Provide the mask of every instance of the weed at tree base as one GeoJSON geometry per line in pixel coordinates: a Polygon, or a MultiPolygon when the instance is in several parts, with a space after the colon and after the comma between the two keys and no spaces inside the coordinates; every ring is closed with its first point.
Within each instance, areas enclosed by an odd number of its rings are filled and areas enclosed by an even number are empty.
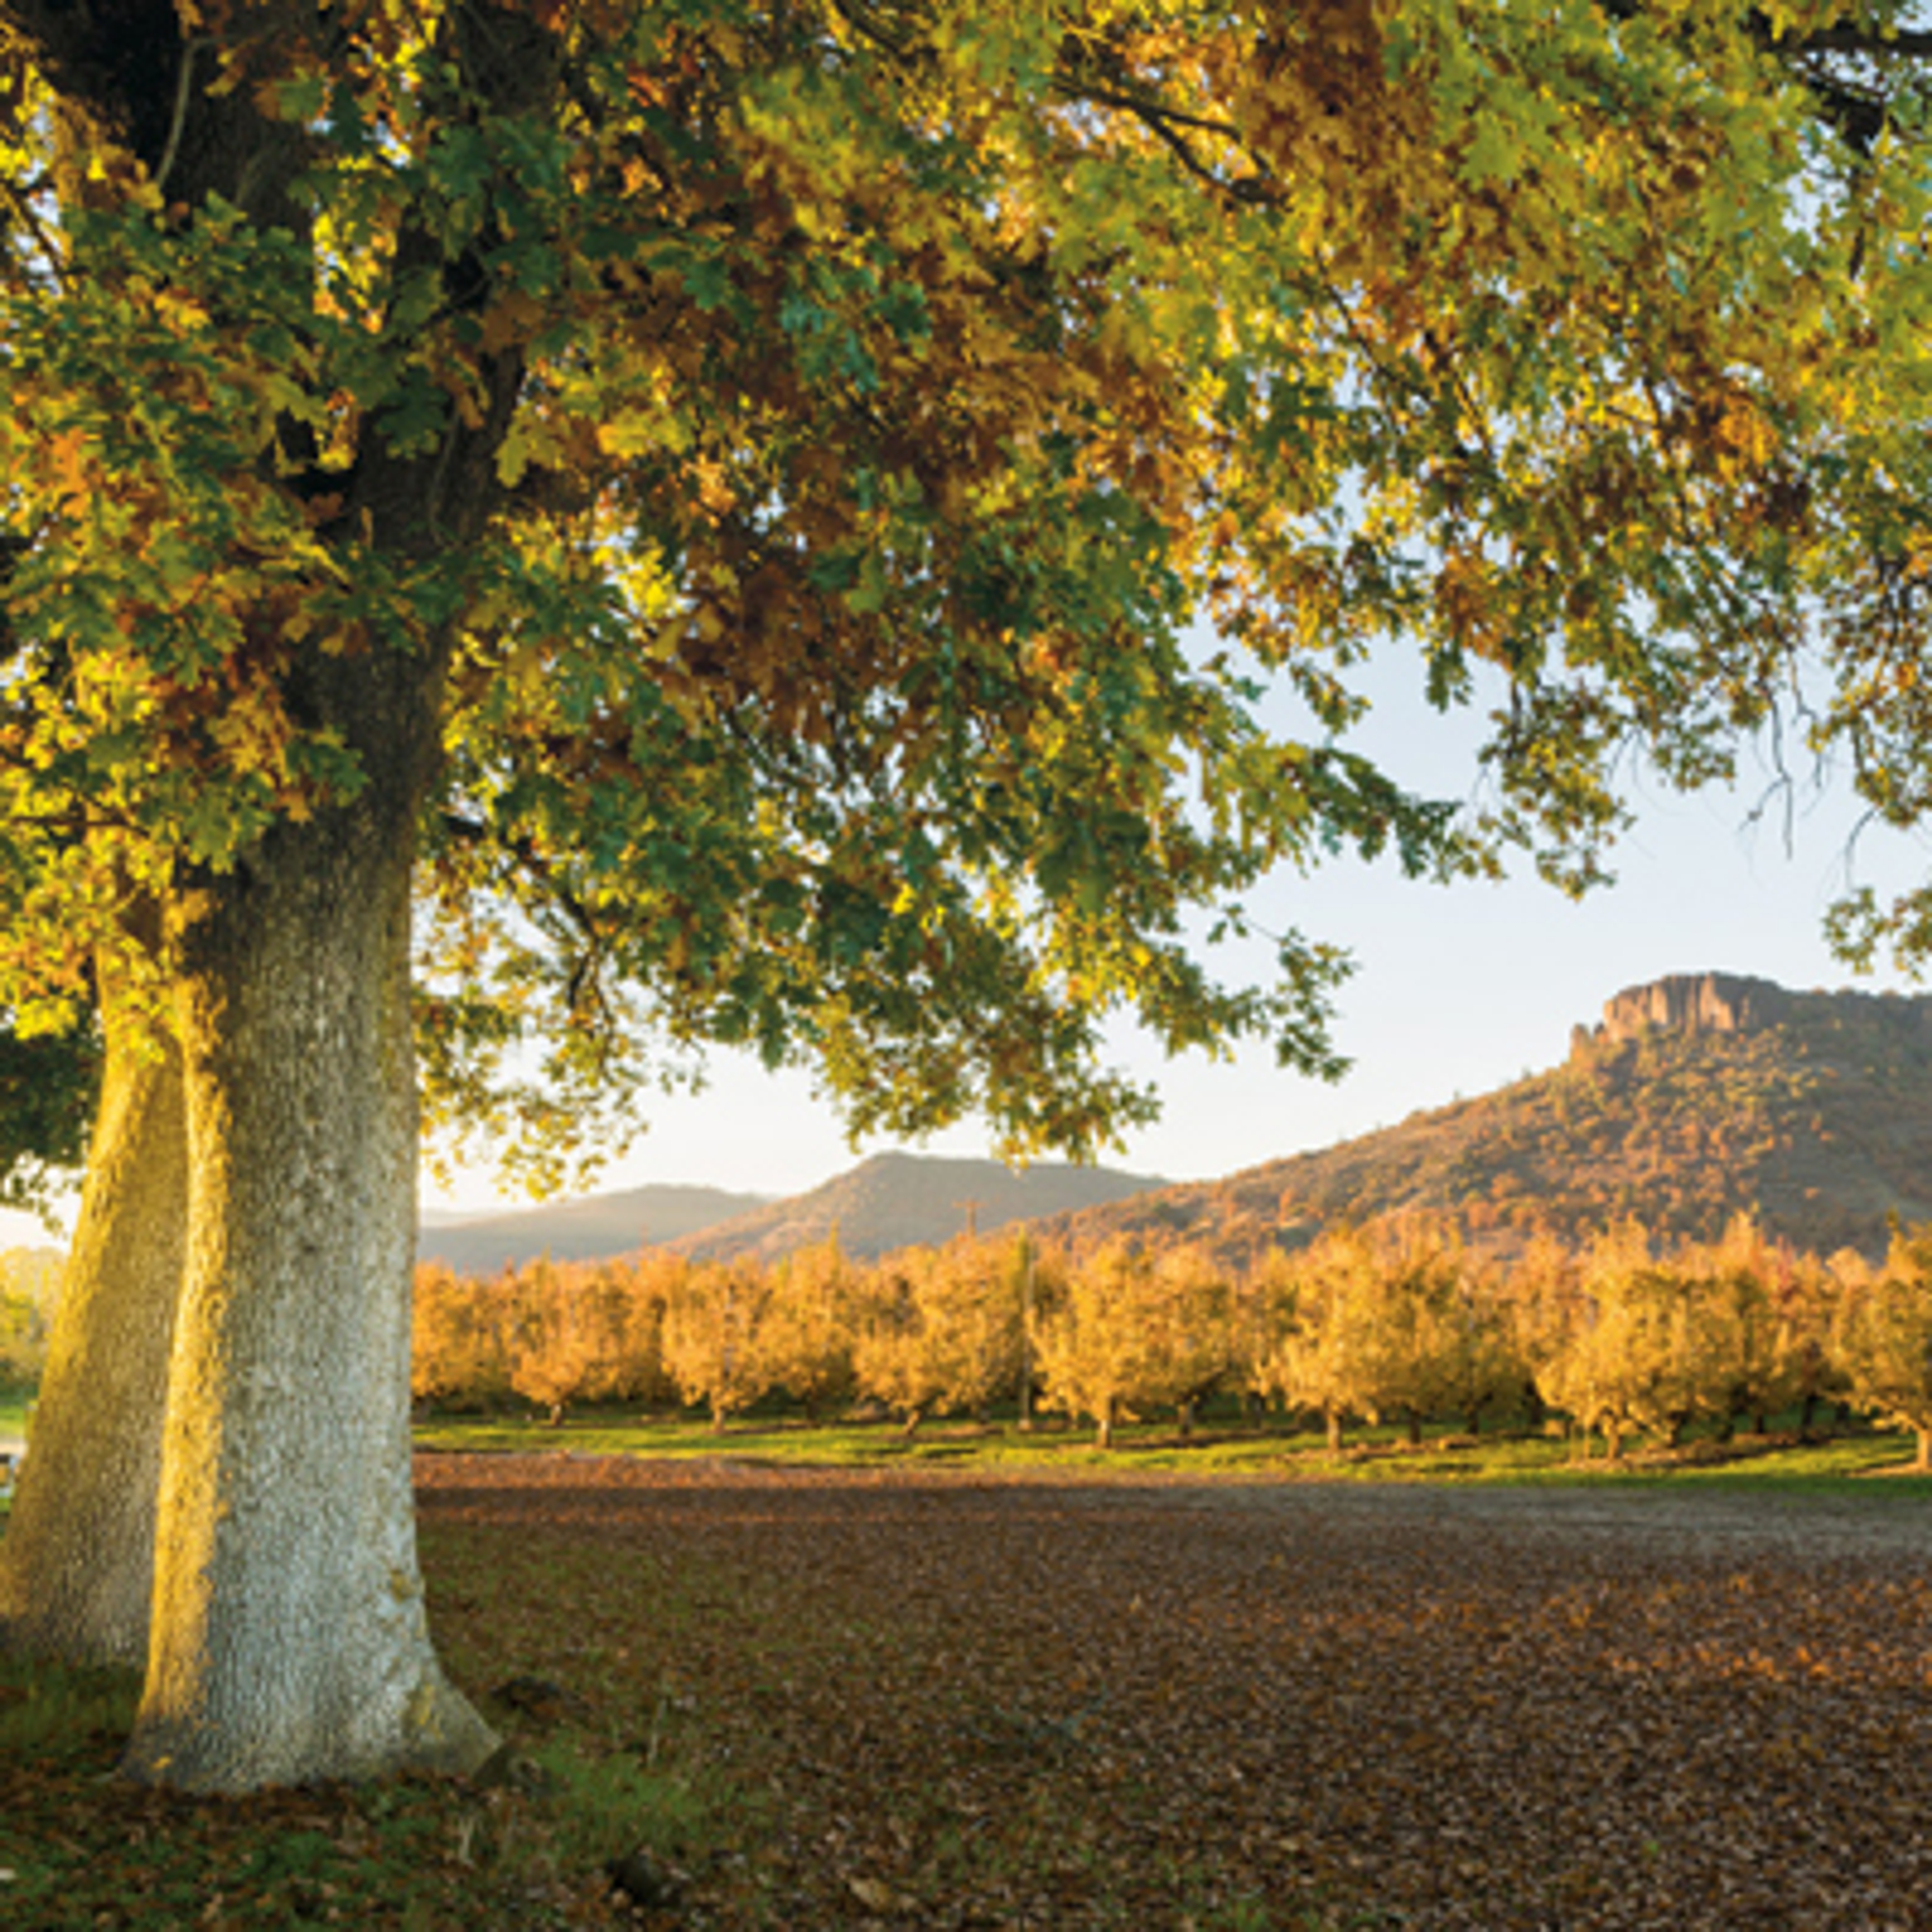
{"type": "Polygon", "coordinates": [[[278,1790],[236,1799],[185,1797],[122,1783],[114,1771],[139,1700],[139,1675],[128,1670],[70,1669],[0,1656],[0,1924],[22,1932],[172,1932],[191,1925],[274,1931],[310,1923],[421,1932],[471,1932],[500,1927],[526,1932],[573,1932],[637,1922],[604,1875],[607,1864],[643,1846],[668,1862],[706,1832],[704,1792],[672,1773],[649,1777],[603,1754],[589,1736],[553,1736],[536,1747],[543,1789],[484,1788],[466,1780],[414,1777],[278,1790]]]}
{"type": "Polygon", "coordinates": [[[138,1672],[116,1668],[56,1668],[0,1654],[0,1762],[14,1762],[73,1748],[76,1742],[103,1736],[124,1738],[132,1725],[141,1690],[138,1672]]]}

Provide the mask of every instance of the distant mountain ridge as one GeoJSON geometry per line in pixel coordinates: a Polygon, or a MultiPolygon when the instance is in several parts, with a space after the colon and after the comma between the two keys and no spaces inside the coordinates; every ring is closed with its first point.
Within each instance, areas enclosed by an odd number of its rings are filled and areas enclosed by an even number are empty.
{"type": "Polygon", "coordinates": [[[1304,1243],[1327,1224],[1414,1209],[1456,1216],[1478,1243],[1507,1251],[1544,1228],[1572,1240],[1627,1215],[1670,1235],[1711,1238],[1741,1209],[1758,1214],[1768,1232],[1812,1251],[1884,1250],[1890,1216],[1907,1222],[1932,1219],[1932,998],[1846,992],[1798,992],[1745,975],[1678,974],[1623,990],[1606,1001],[1600,1023],[1575,1028],[1565,1063],[1495,1091],[1325,1149],[1267,1162],[1217,1182],[1184,1184],[1046,1222],[1040,1233],[1084,1247],[1114,1235],[1205,1240],[1231,1258],[1304,1243]]]}
{"type": "Polygon", "coordinates": [[[970,1228],[982,1235],[1017,1222],[1128,1199],[1166,1185],[1160,1180],[1102,1168],[1042,1162],[1017,1172],[994,1161],[883,1153],[807,1192],[766,1204],[724,1223],[684,1236],[671,1244],[697,1258],[771,1261],[799,1248],[823,1243],[836,1232],[842,1248],[854,1257],[869,1258],[903,1246],[938,1245],[970,1228]]]}
{"type": "Polygon", "coordinates": [[[837,1235],[848,1253],[867,1259],[898,1247],[941,1244],[970,1226],[984,1234],[1018,1221],[1119,1200],[1166,1184],[1156,1178],[1046,1162],[1018,1173],[994,1161],[886,1153],[872,1156],[813,1190],[782,1199],[700,1186],[650,1186],[455,1223],[425,1222],[418,1232],[418,1256],[464,1274],[491,1274],[537,1259],[590,1260],[634,1252],[646,1244],[672,1246],[698,1258],[770,1260],[837,1235]]]}
{"type": "Polygon", "coordinates": [[[762,1206],[770,1197],[706,1186],[656,1184],[476,1219],[423,1225],[418,1231],[418,1258],[443,1263],[459,1274],[491,1274],[544,1256],[559,1261],[598,1259],[634,1251],[648,1243],[664,1243],[762,1206]]]}

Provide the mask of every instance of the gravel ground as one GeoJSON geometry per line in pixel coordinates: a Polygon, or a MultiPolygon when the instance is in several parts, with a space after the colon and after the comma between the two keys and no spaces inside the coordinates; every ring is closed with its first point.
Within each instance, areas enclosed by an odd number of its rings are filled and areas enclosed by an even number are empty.
{"type": "Polygon", "coordinates": [[[1644,1490],[902,1477],[576,1458],[423,1457],[424,1533],[440,1630],[464,1673],[544,1667],[586,1699],[608,1732],[664,1762],[713,1767],[759,1801],[741,1851],[695,1869],[681,1922],[701,1926],[1289,1928],[1392,1926],[1582,1932],[1582,1928],[1932,1928],[1932,1511],[1876,1483],[1849,1498],[1786,1497],[1676,1485],[1644,1490]],[[574,1636],[562,1657],[531,1648],[562,1600],[574,1636]],[[463,1577],[481,1563],[494,1577],[488,1623],[463,1577]]]}

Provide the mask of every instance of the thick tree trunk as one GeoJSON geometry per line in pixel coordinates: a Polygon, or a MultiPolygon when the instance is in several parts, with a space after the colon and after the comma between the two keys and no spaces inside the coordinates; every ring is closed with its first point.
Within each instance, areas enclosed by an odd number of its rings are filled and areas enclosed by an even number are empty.
{"type": "Polygon", "coordinates": [[[190,1148],[189,1244],[164,1429],[154,1616],[146,1690],[124,1768],[136,1778],[192,1790],[229,1790],[416,1767],[474,1768],[496,1740],[440,1672],[428,1634],[415,1544],[407,1376],[418,1122],[410,1033],[409,936],[413,787],[374,761],[369,796],[309,825],[278,830],[234,872],[182,897],[181,1023],[190,1148]]]}
{"type": "Polygon", "coordinates": [[[110,1000],[105,1003],[106,1060],[81,1210],[66,1268],[33,1434],[0,1553],[0,1636],[14,1648],[70,1660],[140,1664],[146,1654],[152,1586],[155,1508],[170,1344],[182,1282],[187,1220],[188,1144],[179,1057],[171,1041],[142,1036],[110,1000]]]}
{"type": "Polygon", "coordinates": [[[1340,1409],[1331,1408],[1324,1412],[1328,1449],[1330,1454],[1339,1454],[1343,1448],[1343,1415],[1340,1409]]]}
{"type": "MultiPolygon", "coordinates": [[[[440,1672],[428,1640],[414,1545],[408,1414],[409,1304],[417,1125],[409,1014],[410,878],[417,819],[434,773],[442,640],[391,608],[360,637],[293,637],[271,610],[254,614],[261,654],[293,719],[337,731],[365,782],[359,796],[271,831],[226,874],[178,884],[168,912],[181,951],[178,1017],[188,1141],[187,1248],[168,1367],[146,1690],[127,1762],[133,1775],[189,1788],[230,1790],[416,1765],[473,1766],[494,1740],[440,1672]]],[[[312,158],[308,127],[264,106],[256,88],[211,86],[236,35],[186,38],[173,0],[128,0],[107,8],[32,4],[20,21],[68,104],[123,137],[173,202],[198,211],[217,193],[257,227],[310,242],[314,213],[294,189],[312,158]]],[[[502,499],[496,460],[523,388],[522,356],[504,348],[474,365],[480,388],[434,450],[394,448],[371,424],[346,472],[310,470],[301,481],[344,493],[336,524],[351,554],[383,556],[403,584],[430,557],[463,554],[502,499]]],[[[476,0],[439,15],[435,46],[477,119],[549,111],[558,81],[557,35],[523,9],[476,0]]],[[[494,223],[453,262],[433,210],[410,210],[394,241],[396,285],[439,279],[442,313],[479,312],[489,296],[494,223]]],[[[312,34],[314,9],[267,8],[262,34],[312,34]]],[[[300,466],[304,437],[292,422],[284,450],[300,466]]]]}

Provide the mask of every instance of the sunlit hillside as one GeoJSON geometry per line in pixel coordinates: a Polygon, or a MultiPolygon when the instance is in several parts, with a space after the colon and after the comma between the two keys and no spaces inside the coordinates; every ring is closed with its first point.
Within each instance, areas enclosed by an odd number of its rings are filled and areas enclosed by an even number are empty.
{"type": "Polygon", "coordinates": [[[1819,1253],[1846,1246],[1882,1253],[1890,1216],[1908,1222],[1932,1218],[1932,1000],[1851,993],[1790,993],[1766,982],[1708,975],[1657,982],[1610,1000],[1601,1025],[1575,1030],[1569,1058],[1550,1070],[1328,1149],[1270,1162],[1217,1182],[1187,1184],[1055,1220],[1046,1230],[1084,1245],[1118,1233],[1203,1238],[1230,1255],[1306,1240],[1324,1224],[1416,1208],[1454,1214],[1484,1245],[1512,1250],[1541,1227],[1572,1238],[1622,1216],[1637,1216],[1659,1232],[1709,1239],[1740,1209],[1756,1211],[1768,1232],[1819,1253]]]}

